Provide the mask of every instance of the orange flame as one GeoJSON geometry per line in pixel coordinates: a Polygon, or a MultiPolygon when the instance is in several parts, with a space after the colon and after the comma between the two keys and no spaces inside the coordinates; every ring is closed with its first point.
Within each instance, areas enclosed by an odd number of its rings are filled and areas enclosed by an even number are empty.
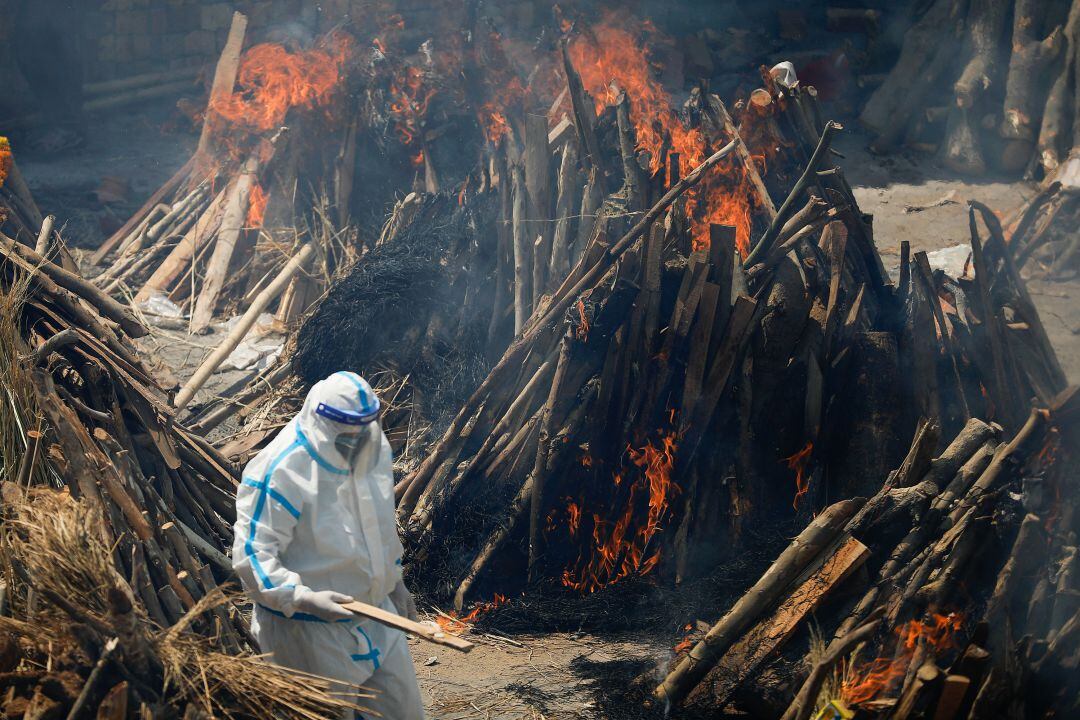
{"type": "Polygon", "coordinates": [[[325,107],[334,99],[341,84],[343,69],[353,52],[353,41],[347,34],[335,33],[324,38],[319,47],[293,53],[281,45],[269,43],[253,46],[243,56],[238,73],[235,92],[211,103],[211,109],[221,118],[235,127],[251,133],[263,133],[280,127],[292,108],[312,109],[325,107]]]}
{"type": "MultiPolygon", "coordinates": [[[[412,66],[403,66],[395,75],[390,85],[390,112],[393,117],[396,130],[402,143],[410,147],[418,138],[423,120],[426,116],[430,102],[435,94],[435,90],[427,85],[422,69],[412,66]]],[[[423,162],[422,152],[412,160],[416,166],[423,162]]]]}
{"type": "Polygon", "coordinates": [[[583,342],[587,340],[591,327],[586,312],[584,302],[579,298],[577,301],[576,306],[579,316],[580,323],[575,332],[575,336],[578,340],[583,342]]]}
{"type": "Polygon", "coordinates": [[[895,630],[897,637],[897,651],[892,658],[880,657],[852,669],[842,686],[841,698],[850,705],[863,703],[874,699],[905,675],[917,647],[922,643],[933,656],[956,647],[956,633],[962,628],[963,616],[956,613],[945,615],[933,613],[928,622],[913,620],[906,623],[895,630]]]}
{"type": "MultiPolygon", "coordinates": [[[[665,146],[672,153],[678,153],[680,174],[685,175],[704,161],[710,153],[709,143],[700,129],[687,127],[675,112],[671,97],[653,77],[653,65],[638,38],[652,26],[631,27],[610,15],[591,32],[589,40],[583,35],[570,45],[571,59],[585,86],[595,99],[598,114],[607,105],[615,103],[620,91],[625,91],[630,99],[630,111],[639,150],[648,155],[649,169],[654,175],[663,170],[665,146]]],[[[744,257],[749,250],[753,197],[744,166],[730,161],[708,175],[695,187],[687,192],[687,215],[690,219],[694,250],[703,250],[709,247],[709,224],[720,224],[736,227],[736,246],[744,257]]]]}
{"type": "MultiPolygon", "coordinates": [[[[612,521],[593,512],[592,547],[584,550],[575,567],[564,570],[562,581],[565,586],[587,593],[610,585],[632,575],[645,576],[654,568],[660,559],[660,548],[649,552],[651,539],[661,530],[672,499],[680,490],[672,479],[676,447],[676,436],[673,431],[660,435],[656,444],[649,440],[642,449],[627,448],[628,460],[641,472],[630,486],[628,499],[618,517],[612,521]],[[635,524],[639,496],[645,496],[647,509],[644,520],[635,524]]],[[[622,481],[622,473],[616,473],[613,479],[617,487],[622,481]]]]}
{"type": "Polygon", "coordinates": [[[796,491],[793,501],[793,509],[798,510],[799,502],[804,495],[809,491],[809,480],[806,471],[813,449],[813,443],[809,440],[805,447],[799,451],[783,460],[787,465],[788,469],[794,470],[796,474],[795,484],[796,486],[796,491]]]}
{"type": "Polygon", "coordinates": [[[2,187],[10,171],[13,156],[11,151],[9,139],[0,135],[0,187],[2,187]]]}
{"type": "Polygon", "coordinates": [[[686,634],[682,640],[674,646],[673,651],[675,655],[678,655],[684,651],[689,649],[694,643],[691,641],[693,624],[686,624],[683,629],[686,634]]]}
{"type": "Polygon", "coordinates": [[[456,635],[460,635],[469,630],[473,622],[481,616],[507,603],[509,598],[496,592],[491,602],[483,602],[475,604],[470,612],[461,618],[453,610],[444,616],[440,615],[435,620],[443,631],[456,635]]]}
{"type": "Polygon", "coordinates": [[[262,227],[268,200],[268,196],[260,184],[256,182],[251,189],[245,227],[255,229],[262,227]]]}

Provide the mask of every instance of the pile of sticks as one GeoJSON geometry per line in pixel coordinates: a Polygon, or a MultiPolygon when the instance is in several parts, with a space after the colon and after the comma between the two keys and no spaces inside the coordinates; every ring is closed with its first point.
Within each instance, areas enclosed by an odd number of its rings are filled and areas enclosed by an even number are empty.
{"type": "Polygon", "coordinates": [[[1056,173],[1078,145],[1080,126],[1075,122],[1077,91],[1077,54],[1080,50],[1080,3],[1068,0],[934,0],[907,31],[898,63],[866,104],[860,120],[878,135],[872,147],[884,153],[903,143],[936,151],[946,165],[958,172],[978,175],[990,169],[1050,176],[1056,173]]]}
{"type": "Polygon", "coordinates": [[[789,720],[806,720],[830,704],[866,717],[917,718],[1065,717],[1080,707],[1076,684],[1066,681],[1080,663],[1080,605],[1077,601],[1075,459],[1067,449],[1076,439],[1080,392],[1072,387],[1035,410],[1011,437],[1000,426],[973,418],[935,458],[940,427],[923,421],[904,461],[869,499],[846,500],[828,507],[791,543],[757,583],[683,656],[653,693],[655,701],[723,707],[745,686],[754,697],[776,699],[764,713],[789,720]],[[766,668],[785,664],[782,652],[791,639],[797,664],[778,676],[793,679],[777,692],[762,691],[766,668]],[[821,630],[834,633],[830,642],[808,650],[808,633],[796,634],[813,612],[821,630]]]}
{"type": "MultiPolygon", "coordinates": [[[[5,311],[2,341],[5,347],[4,385],[11,402],[4,421],[7,477],[21,487],[40,482],[65,487],[105,518],[100,530],[149,617],[163,628],[172,625],[232,574],[225,552],[231,546],[236,480],[227,462],[205,441],[176,424],[163,391],[138,356],[131,341],[148,333],[129,308],[29,247],[0,234],[0,277],[5,311]]],[[[218,606],[213,617],[214,630],[236,649],[247,643],[246,623],[238,613],[218,606]]]]}

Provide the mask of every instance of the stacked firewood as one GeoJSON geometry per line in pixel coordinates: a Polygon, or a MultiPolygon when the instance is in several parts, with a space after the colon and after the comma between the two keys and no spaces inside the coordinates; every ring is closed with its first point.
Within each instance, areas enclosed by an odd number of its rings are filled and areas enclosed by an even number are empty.
{"type": "MultiPolygon", "coordinates": [[[[113,550],[116,564],[132,581],[136,596],[151,619],[164,628],[173,624],[232,574],[225,552],[231,543],[236,481],[228,464],[209,444],[175,423],[164,393],[135,351],[131,339],[146,335],[147,329],[130,310],[82,278],[14,240],[0,234],[0,281],[2,285],[4,365],[2,382],[8,397],[3,414],[5,476],[21,488],[38,482],[66,488],[105,518],[99,529],[102,542],[113,550]]],[[[246,623],[237,613],[218,606],[212,621],[228,646],[238,648],[247,643],[246,623]]]]}
{"type": "Polygon", "coordinates": [[[102,507],[86,497],[77,500],[67,493],[48,488],[29,489],[6,481],[0,486],[4,511],[2,556],[7,573],[0,624],[0,709],[7,718],[57,718],[96,717],[100,719],[233,717],[250,719],[271,717],[293,720],[319,720],[362,709],[366,693],[353,705],[332,690],[330,681],[278,667],[251,653],[237,654],[226,634],[211,632],[207,627],[229,602],[216,588],[188,608],[179,622],[169,628],[157,623],[141,600],[140,573],[129,575],[109,530],[110,520],[102,507]]]}
{"type": "Polygon", "coordinates": [[[355,163],[355,133],[347,129],[321,128],[322,116],[344,91],[343,68],[351,57],[353,40],[342,32],[325,36],[310,49],[293,52],[276,44],[254,45],[244,52],[247,18],[237,12],[215,73],[198,147],[190,160],[90,257],[95,265],[111,260],[94,282],[107,293],[132,295],[137,303],[163,295],[190,315],[190,330],[201,333],[226,308],[247,310],[258,301],[256,316],[277,300],[277,320],[286,323],[296,320],[320,291],[318,284],[341,260],[343,219],[337,214],[351,191],[351,163],[355,163]],[[299,150],[310,145],[306,132],[318,125],[322,134],[336,138],[340,146],[337,158],[325,157],[321,150],[299,150]],[[322,248],[320,272],[301,272],[315,255],[308,245],[322,248]],[[307,176],[327,179],[315,197],[301,178],[307,176]],[[294,212],[303,205],[306,213],[294,212]]]}
{"type": "Polygon", "coordinates": [[[743,685],[757,698],[772,698],[772,706],[762,712],[789,720],[806,720],[821,711],[825,717],[890,717],[978,718],[1071,716],[1079,706],[1078,686],[1068,680],[1080,661],[1080,605],[1077,601],[1075,467],[1069,448],[1076,441],[1079,393],[1072,387],[1032,413],[1010,438],[1000,426],[972,418],[936,458],[939,426],[922,422],[906,458],[870,499],[847,500],[828,507],[803,531],[752,588],[689,651],[677,659],[669,676],[652,692],[658,701],[723,707],[743,685]],[[766,668],[785,664],[784,645],[795,637],[796,657],[807,656],[791,670],[770,674],[766,668]],[[798,632],[813,612],[820,629],[835,634],[827,644],[798,632]],[[784,687],[761,691],[764,676],[794,678],[784,687]]]}
{"type": "Polygon", "coordinates": [[[861,121],[878,135],[872,146],[883,153],[903,143],[936,149],[945,164],[960,173],[981,174],[990,169],[1053,175],[1080,144],[1074,104],[1077,96],[1077,54],[1080,50],[1080,3],[1064,0],[937,0],[924,5],[924,11],[907,32],[897,64],[863,109],[861,121]]]}
{"type": "Polygon", "coordinates": [[[1015,215],[1007,225],[1010,248],[1016,267],[1021,270],[1027,266],[1031,276],[1055,280],[1067,280],[1075,277],[1080,269],[1080,234],[1075,232],[1077,218],[1080,213],[1080,198],[1064,188],[1062,183],[1055,181],[1047,185],[1031,198],[1015,215]]]}

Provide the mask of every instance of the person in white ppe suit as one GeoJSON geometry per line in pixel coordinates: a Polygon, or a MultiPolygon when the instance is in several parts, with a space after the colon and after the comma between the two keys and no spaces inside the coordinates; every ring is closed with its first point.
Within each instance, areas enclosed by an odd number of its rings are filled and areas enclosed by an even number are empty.
{"type": "Polygon", "coordinates": [[[415,619],[415,607],[402,579],[402,546],[396,533],[391,449],[379,422],[379,401],[367,382],[354,373],[339,372],[313,385],[299,414],[246,467],[238,490],[233,565],[254,604],[252,630],[261,647],[275,663],[373,691],[376,699],[357,701],[386,720],[420,720],[424,714],[414,668],[404,633],[349,613],[341,604],[355,599],[415,619]]]}

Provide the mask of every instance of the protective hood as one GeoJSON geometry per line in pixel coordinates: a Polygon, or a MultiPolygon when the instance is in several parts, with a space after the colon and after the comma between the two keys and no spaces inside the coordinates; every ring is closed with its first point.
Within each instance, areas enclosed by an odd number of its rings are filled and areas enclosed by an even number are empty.
{"type": "Polygon", "coordinates": [[[354,373],[343,371],[334,374],[314,385],[309,392],[300,413],[295,417],[298,438],[307,451],[324,469],[337,474],[353,473],[363,475],[371,471],[378,460],[378,453],[365,452],[351,465],[335,444],[342,433],[367,432],[370,436],[366,445],[377,447],[382,428],[378,420],[380,401],[366,380],[354,373]]]}

